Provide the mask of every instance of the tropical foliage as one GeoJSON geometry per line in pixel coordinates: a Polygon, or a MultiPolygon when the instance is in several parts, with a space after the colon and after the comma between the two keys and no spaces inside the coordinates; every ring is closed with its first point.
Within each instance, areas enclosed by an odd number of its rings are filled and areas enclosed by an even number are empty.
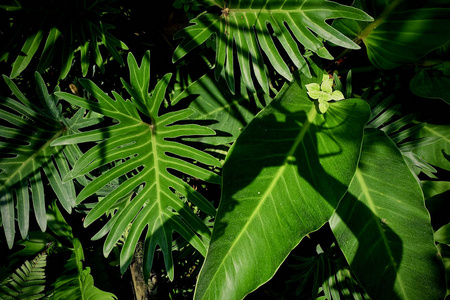
{"type": "Polygon", "coordinates": [[[450,81],[450,1],[307,0],[259,1],[176,0],[161,4],[165,8],[148,10],[134,2],[117,0],[87,1],[38,1],[15,0],[0,2],[0,67],[4,81],[0,86],[0,224],[4,233],[0,240],[0,254],[8,258],[0,263],[0,299],[243,299],[443,299],[450,294],[450,216],[446,210],[450,186],[450,125],[448,121],[450,81]]]}

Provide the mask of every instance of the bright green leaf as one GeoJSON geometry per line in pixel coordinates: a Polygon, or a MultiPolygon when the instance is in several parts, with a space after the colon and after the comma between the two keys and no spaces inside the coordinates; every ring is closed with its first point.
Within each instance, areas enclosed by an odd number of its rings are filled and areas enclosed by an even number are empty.
{"type": "Polygon", "coordinates": [[[191,21],[192,25],[182,30],[175,35],[175,39],[183,38],[182,42],[176,49],[173,56],[174,61],[179,60],[192,50],[214,35],[216,40],[216,51],[215,78],[219,78],[222,72],[232,91],[235,74],[232,67],[233,63],[233,44],[237,51],[237,56],[242,76],[247,87],[250,91],[255,92],[252,75],[267,94],[268,91],[268,81],[263,59],[263,51],[270,63],[280,75],[289,80],[293,79],[292,75],[274,40],[280,43],[283,49],[297,68],[307,76],[310,76],[309,69],[297,43],[301,43],[306,50],[310,50],[327,59],[333,58],[322,43],[321,38],[343,47],[353,49],[360,48],[344,35],[327,24],[325,20],[340,18],[365,21],[372,21],[371,17],[359,9],[324,0],[314,0],[292,1],[283,2],[270,0],[242,0],[225,2],[216,5],[224,5],[227,7],[220,7],[223,15],[207,13],[203,13],[191,21]],[[273,31],[273,35],[269,29],[269,23],[273,31]]]}
{"type": "Polygon", "coordinates": [[[190,201],[206,214],[215,215],[215,209],[210,202],[181,178],[174,171],[213,183],[220,183],[220,177],[210,169],[200,165],[220,167],[220,162],[210,155],[197,149],[182,143],[178,138],[193,136],[215,135],[213,130],[196,124],[177,124],[191,115],[194,111],[186,109],[159,114],[171,75],[167,74],[159,81],[151,94],[149,94],[150,70],[150,52],[146,52],[139,67],[132,53],[128,54],[128,64],[130,72],[130,83],[122,81],[132,100],[126,100],[113,91],[114,100],[90,80],[79,80],[83,86],[98,102],[88,100],[66,93],[58,93],[62,98],[71,103],[117,120],[117,124],[87,131],[58,139],[52,143],[58,145],[92,142],[98,142],[80,157],[69,174],[73,178],[84,175],[109,163],[114,163],[110,170],[102,174],[87,185],[77,196],[77,203],[81,202],[121,176],[126,176],[127,180],[123,181],[118,187],[107,193],[106,197],[95,205],[85,218],[84,225],[87,226],[111,211],[115,213],[96,238],[108,234],[103,249],[105,255],[109,254],[122,235],[127,232],[127,238],[121,252],[120,260],[122,274],[126,270],[132,259],[136,245],[143,231],[147,230],[144,263],[144,276],[150,275],[154,252],[158,245],[164,256],[167,271],[170,278],[174,278],[172,255],[172,235],[175,230],[201,253],[205,255],[211,231],[180,196],[190,201]],[[127,206],[119,206],[118,201],[130,193],[135,195],[127,206]],[[138,110],[146,116],[145,121],[139,115],[138,110]]]}
{"type": "Polygon", "coordinates": [[[240,299],[271,278],[288,254],[306,234],[319,228],[330,218],[340,199],[347,189],[357,164],[362,138],[363,128],[369,117],[368,105],[364,101],[353,99],[332,103],[326,115],[319,114],[315,106],[299,83],[305,84],[321,81],[323,72],[309,79],[302,75],[301,80],[286,86],[269,105],[257,115],[238,138],[229,153],[223,171],[223,192],[208,253],[198,281],[195,299],[240,299]]]}

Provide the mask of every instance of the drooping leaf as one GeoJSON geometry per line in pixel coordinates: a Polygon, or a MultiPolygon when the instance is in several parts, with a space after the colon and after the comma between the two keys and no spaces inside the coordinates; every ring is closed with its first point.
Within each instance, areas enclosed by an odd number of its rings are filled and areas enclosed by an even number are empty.
{"type": "Polygon", "coordinates": [[[284,259],[306,234],[320,228],[330,217],[349,184],[357,164],[362,138],[363,128],[369,117],[368,105],[363,100],[349,99],[333,103],[325,114],[320,114],[312,100],[308,96],[304,85],[312,82],[321,83],[323,73],[319,72],[309,79],[305,76],[285,87],[269,105],[258,114],[240,135],[230,151],[224,166],[222,196],[208,253],[197,283],[195,299],[240,299],[271,278],[284,259]]]}
{"type": "Polygon", "coordinates": [[[111,57],[123,65],[123,59],[118,51],[129,49],[124,43],[111,34],[112,25],[102,23],[101,18],[106,14],[116,14],[121,11],[110,6],[115,1],[107,0],[102,0],[91,3],[84,1],[75,1],[71,2],[63,1],[18,1],[21,10],[10,10],[1,15],[9,20],[10,26],[2,36],[2,40],[7,41],[0,48],[0,58],[4,59],[9,57],[14,59],[10,76],[12,79],[20,75],[30,62],[38,56],[40,49],[42,49],[36,71],[43,72],[51,65],[58,66],[57,59],[62,59],[59,79],[64,79],[67,75],[78,52],[83,77],[87,74],[92,59],[102,71],[104,67],[104,59],[100,51],[99,46],[105,47],[111,57]]]}
{"type": "Polygon", "coordinates": [[[62,178],[69,172],[69,163],[67,158],[78,148],[74,147],[51,147],[50,143],[57,138],[76,131],[84,126],[92,125],[92,122],[83,122],[83,118],[78,121],[79,114],[71,120],[67,120],[62,116],[61,107],[57,105],[58,99],[53,93],[49,94],[45,83],[40,75],[36,72],[37,96],[33,102],[23,95],[11,79],[4,76],[5,81],[18,100],[6,97],[0,96],[0,118],[3,122],[0,126],[0,136],[2,140],[0,144],[0,207],[3,227],[9,247],[13,245],[15,233],[15,220],[16,218],[22,239],[27,238],[30,211],[33,210],[38,224],[42,231],[46,230],[47,222],[46,215],[44,186],[42,177],[46,176],[53,190],[66,211],[70,212],[75,203],[75,189],[72,181],[63,182],[62,178]],[[30,201],[33,205],[31,210],[30,201]]]}
{"type": "Polygon", "coordinates": [[[350,20],[338,20],[334,22],[333,26],[348,36],[357,40],[363,41],[366,47],[368,56],[373,65],[379,68],[388,69],[416,61],[431,51],[444,44],[450,40],[450,33],[448,29],[450,25],[450,3],[446,1],[435,0],[417,1],[391,0],[387,1],[369,0],[357,0],[353,5],[364,10],[375,18],[374,22],[368,24],[350,20]]]}
{"type": "Polygon", "coordinates": [[[433,233],[428,212],[425,208],[422,192],[418,183],[404,161],[400,152],[392,141],[381,131],[374,129],[366,129],[360,161],[353,180],[346,195],[341,201],[337,210],[330,220],[330,224],[340,247],[349,263],[352,270],[372,299],[442,299],[445,294],[444,269],[433,240],[433,233]],[[417,286],[426,286],[426,289],[421,289],[417,286]]]}
{"type": "Polygon", "coordinates": [[[115,124],[58,139],[52,144],[59,145],[89,142],[98,142],[78,160],[68,176],[73,178],[85,174],[107,164],[114,164],[110,170],[97,177],[84,188],[77,197],[78,204],[122,175],[127,178],[117,187],[107,193],[105,198],[96,204],[85,218],[84,225],[88,226],[103,215],[113,211],[113,216],[95,238],[99,238],[108,234],[104,246],[104,254],[108,254],[123,234],[127,231],[127,238],[121,253],[121,271],[124,272],[131,261],[137,243],[143,231],[147,228],[147,234],[145,239],[144,276],[150,275],[154,252],[159,245],[164,257],[169,278],[173,279],[174,274],[171,250],[173,230],[177,232],[193,245],[200,253],[205,254],[211,231],[180,197],[185,197],[205,213],[215,216],[215,209],[204,197],[185,182],[176,172],[214,183],[220,183],[220,178],[212,169],[200,165],[220,167],[220,163],[212,156],[180,142],[177,138],[193,136],[214,135],[213,130],[194,124],[176,124],[191,115],[194,111],[187,109],[160,114],[160,107],[163,102],[170,75],[165,75],[158,83],[150,96],[149,92],[150,72],[150,52],[144,55],[140,68],[132,54],[127,57],[130,71],[130,83],[122,80],[125,87],[132,97],[130,102],[113,91],[115,101],[111,98],[90,80],[79,80],[83,86],[98,102],[87,100],[67,93],[58,93],[62,98],[71,103],[117,120],[115,124]],[[130,193],[135,196],[124,205],[119,202],[130,193]]]}
{"type": "Polygon", "coordinates": [[[47,261],[47,253],[40,253],[31,261],[26,261],[12,274],[2,282],[0,282],[0,299],[9,300],[21,299],[26,300],[42,299],[44,297],[45,281],[46,278],[45,273],[45,269],[47,261]]]}
{"type": "MultiPolygon", "coordinates": [[[[176,34],[174,39],[183,38],[181,43],[174,52],[173,60],[177,61],[193,49],[203,43],[213,35],[216,41],[216,55],[215,76],[217,80],[223,72],[231,91],[234,92],[233,47],[236,49],[241,75],[245,84],[250,91],[255,92],[255,86],[252,75],[267,94],[269,89],[267,75],[264,64],[262,51],[266,55],[270,63],[278,73],[289,80],[293,79],[292,75],[285,60],[279,53],[285,51],[296,68],[300,69],[305,75],[310,76],[309,68],[303,56],[304,51],[298,47],[297,43],[301,43],[306,50],[310,50],[322,57],[328,59],[333,58],[320,39],[326,40],[343,47],[353,49],[360,48],[344,35],[327,24],[325,20],[340,18],[365,21],[372,21],[371,17],[359,9],[324,0],[281,1],[263,0],[252,1],[244,0],[237,1],[228,1],[222,9],[222,15],[209,13],[203,13],[191,21],[193,25],[186,28],[176,34]],[[275,41],[281,43],[281,49],[276,48],[275,41]]],[[[214,3],[220,7],[222,3],[214,3]]]]}

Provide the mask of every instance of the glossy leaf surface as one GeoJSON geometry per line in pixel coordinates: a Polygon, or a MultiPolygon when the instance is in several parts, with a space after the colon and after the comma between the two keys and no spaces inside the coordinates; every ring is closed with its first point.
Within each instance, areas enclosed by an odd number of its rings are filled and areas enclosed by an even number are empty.
{"type": "Polygon", "coordinates": [[[109,254],[119,239],[126,233],[128,237],[121,252],[121,271],[125,272],[132,259],[136,245],[143,231],[147,228],[144,264],[144,274],[150,274],[154,251],[159,246],[165,258],[167,272],[172,280],[174,275],[171,251],[173,230],[177,232],[193,245],[200,253],[205,254],[211,231],[180,197],[185,197],[203,211],[211,215],[215,214],[215,209],[204,197],[176,175],[175,171],[203,180],[219,184],[220,178],[211,168],[201,167],[199,164],[220,167],[220,163],[212,156],[180,142],[176,138],[192,136],[214,135],[213,130],[194,124],[175,124],[192,114],[192,110],[186,109],[167,113],[160,115],[160,107],[163,102],[170,74],[165,75],[157,84],[152,93],[149,95],[150,69],[150,53],[146,52],[139,67],[133,55],[128,55],[128,63],[130,71],[130,83],[121,80],[131,96],[131,100],[125,100],[118,94],[113,92],[115,100],[111,98],[90,80],[80,80],[83,87],[96,98],[98,102],[87,100],[70,94],[60,93],[59,95],[71,103],[117,120],[117,124],[108,125],[95,129],[56,140],[53,144],[60,145],[87,142],[98,142],[78,160],[68,177],[76,177],[90,172],[106,164],[112,164],[110,170],[97,177],[84,188],[77,197],[78,204],[121,176],[127,178],[118,187],[110,191],[103,200],[97,203],[85,218],[84,225],[87,226],[111,210],[116,210],[114,215],[95,237],[99,238],[108,234],[104,246],[105,255],[109,254]],[[135,196],[129,201],[123,202],[127,195],[135,196]]]}
{"type": "Polygon", "coordinates": [[[217,80],[223,72],[230,89],[234,93],[234,81],[235,73],[233,69],[233,46],[237,52],[237,58],[244,83],[250,91],[255,92],[255,85],[252,78],[254,76],[257,82],[267,94],[269,89],[267,74],[264,66],[263,51],[270,63],[280,75],[289,80],[293,79],[292,75],[285,60],[279,53],[285,51],[295,66],[308,76],[310,76],[309,68],[297,43],[302,44],[306,50],[310,50],[322,57],[328,59],[333,58],[324,46],[321,38],[345,48],[358,49],[360,48],[344,35],[326,23],[325,20],[343,18],[365,21],[372,21],[371,17],[359,9],[324,0],[281,1],[265,0],[250,1],[246,0],[227,1],[226,7],[221,7],[222,15],[208,13],[200,15],[191,21],[193,25],[182,30],[175,35],[174,39],[183,38],[181,43],[174,52],[173,61],[179,60],[193,49],[203,43],[213,35],[216,41],[216,56],[215,75],[217,80]],[[280,47],[275,46],[279,41],[280,47]]]}
{"type": "Polygon", "coordinates": [[[433,233],[429,214],[424,205],[424,199],[419,184],[408,168],[395,144],[381,131],[374,129],[366,129],[360,161],[353,180],[346,195],[331,219],[330,224],[340,247],[350,265],[352,270],[372,299],[442,299],[445,294],[444,269],[433,240],[433,233]],[[425,285],[426,289],[418,288],[425,285]]]}
{"type": "Polygon", "coordinates": [[[305,84],[322,81],[322,72],[309,79],[302,75],[300,80],[286,86],[269,105],[258,114],[241,134],[228,154],[223,173],[223,192],[207,257],[199,277],[195,299],[240,299],[271,278],[288,254],[306,234],[319,228],[329,219],[351,180],[357,163],[362,139],[363,127],[369,118],[369,110],[366,102],[355,99],[349,99],[331,104],[326,114],[319,114],[315,103],[308,97],[305,84]]]}
{"type": "Polygon", "coordinates": [[[371,23],[363,23],[350,20],[339,20],[334,23],[334,27],[350,37],[363,41],[366,47],[368,56],[373,65],[379,68],[390,69],[408,63],[416,61],[427,53],[444,44],[450,39],[450,33],[448,29],[450,25],[450,2],[435,0],[417,1],[391,0],[387,1],[371,0],[359,0],[354,3],[356,7],[360,8],[372,15],[376,20],[371,23]]]}

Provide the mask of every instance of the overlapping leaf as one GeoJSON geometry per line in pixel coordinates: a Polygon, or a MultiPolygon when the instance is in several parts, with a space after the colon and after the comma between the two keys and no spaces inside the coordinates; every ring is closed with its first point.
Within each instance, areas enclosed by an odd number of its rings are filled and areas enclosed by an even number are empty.
{"type": "Polygon", "coordinates": [[[360,8],[374,16],[375,21],[369,24],[348,20],[336,20],[333,26],[348,36],[360,41],[362,40],[366,46],[369,59],[377,68],[390,69],[406,63],[414,62],[429,52],[444,44],[450,40],[450,33],[448,29],[450,25],[450,3],[446,1],[435,0],[417,1],[391,0],[387,1],[369,0],[357,0],[353,5],[360,8]]]}
{"type": "Polygon", "coordinates": [[[57,107],[57,97],[53,94],[48,94],[46,86],[41,76],[36,72],[37,94],[41,103],[40,107],[35,105],[23,95],[17,87],[8,77],[4,76],[5,81],[18,100],[6,97],[0,97],[0,148],[1,152],[0,161],[0,206],[3,226],[9,247],[12,247],[15,234],[15,219],[17,219],[18,225],[22,238],[27,238],[30,211],[34,211],[36,219],[41,229],[45,231],[47,222],[45,208],[45,196],[42,175],[43,171],[60,202],[66,211],[70,212],[75,203],[75,189],[72,181],[62,182],[62,178],[69,172],[69,162],[73,163],[79,151],[77,147],[50,147],[50,143],[57,138],[83,127],[91,125],[99,121],[94,119],[83,119],[81,110],[70,120],[65,119],[61,113],[61,107],[57,107]],[[32,208],[29,201],[33,203],[32,208]]]}
{"type": "Polygon", "coordinates": [[[188,109],[161,114],[159,112],[171,74],[167,74],[158,82],[151,95],[149,93],[150,69],[150,52],[144,55],[140,68],[132,55],[127,56],[130,73],[130,84],[122,80],[123,84],[132,97],[130,102],[113,91],[114,101],[90,80],[79,80],[84,88],[96,98],[98,102],[88,100],[65,93],[57,94],[71,103],[115,119],[119,123],[56,140],[53,144],[58,145],[88,142],[98,142],[77,161],[68,177],[75,177],[85,174],[108,163],[113,164],[112,168],[95,179],[85,187],[77,197],[77,204],[120,176],[128,176],[126,180],[113,190],[88,213],[83,224],[87,226],[112,209],[116,213],[96,236],[98,238],[108,234],[104,246],[104,253],[108,254],[123,234],[127,231],[127,238],[121,253],[121,271],[124,272],[131,261],[137,243],[143,231],[147,228],[145,242],[144,275],[149,276],[155,249],[158,245],[163,253],[170,278],[174,276],[171,250],[172,240],[172,232],[176,231],[202,253],[205,254],[211,231],[180,197],[185,197],[203,211],[211,215],[215,215],[215,209],[204,197],[180,178],[180,173],[217,184],[221,180],[211,169],[203,166],[220,166],[219,162],[211,156],[199,150],[181,143],[177,138],[192,136],[214,135],[214,131],[196,124],[176,124],[185,119],[194,112],[188,109]],[[120,200],[131,193],[136,195],[125,203],[120,200]]]}
{"type": "Polygon", "coordinates": [[[50,66],[60,69],[60,79],[65,78],[70,70],[76,54],[79,49],[82,75],[86,76],[92,59],[99,68],[103,70],[105,61],[100,51],[100,45],[104,46],[115,60],[122,64],[123,62],[118,49],[128,49],[126,45],[111,34],[109,30],[114,29],[112,25],[100,22],[100,16],[109,13],[115,13],[119,11],[109,6],[113,0],[101,0],[91,4],[81,1],[56,1],[18,1],[19,9],[8,12],[6,16],[10,20],[11,26],[3,37],[5,42],[0,47],[0,60],[14,59],[10,77],[15,78],[25,70],[41,48],[42,50],[37,67],[37,71],[42,73],[50,66]]]}
{"type": "Polygon", "coordinates": [[[363,128],[369,117],[369,107],[364,101],[353,99],[332,103],[325,114],[318,113],[315,103],[308,97],[305,85],[312,82],[321,83],[323,72],[317,72],[311,80],[302,75],[301,79],[285,87],[270,104],[257,115],[241,134],[228,154],[223,173],[223,192],[207,257],[199,277],[196,292],[196,299],[240,299],[271,278],[288,254],[307,233],[319,229],[330,217],[345,192],[356,168],[362,140],[363,128]]]}
{"type": "Polygon", "coordinates": [[[258,111],[268,104],[272,100],[269,96],[261,91],[259,93],[249,94],[242,81],[234,96],[225,86],[216,83],[210,74],[206,74],[187,87],[180,95],[173,100],[173,105],[181,99],[188,97],[194,98],[189,107],[195,111],[188,119],[199,120],[209,122],[208,127],[216,131],[216,136],[203,136],[200,140],[209,144],[218,145],[234,142],[238,136],[249,122],[251,121],[258,111]]]}
{"type": "Polygon", "coordinates": [[[339,245],[350,265],[352,270],[370,296],[375,299],[443,299],[445,295],[444,269],[433,240],[433,234],[429,214],[424,205],[424,199],[419,184],[405,163],[400,152],[392,141],[381,131],[374,129],[366,129],[360,161],[353,180],[346,195],[342,200],[330,223],[339,245]],[[417,288],[425,285],[426,289],[417,288]]]}
{"type": "Polygon", "coordinates": [[[213,35],[216,41],[216,54],[215,77],[219,78],[223,72],[230,89],[234,93],[234,76],[235,78],[233,55],[235,48],[243,80],[250,91],[255,92],[253,76],[264,91],[268,94],[268,79],[264,64],[262,51],[266,55],[270,63],[278,73],[289,80],[293,79],[287,63],[288,59],[279,53],[285,51],[292,63],[306,75],[310,76],[309,68],[297,43],[326,59],[333,59],[322,43],[321,38],[340,46],[352,49],[360,49],[357,45],[337,30],[328,25],[325,21],[329,19],[342,18],[365,21],[372,21],[371,17],[361,10],[329,1],[319,0],[286,1],[258,0],[254,1],[240,0],[227,2],[226,7],[222,7],[222,15],[208,13],[202,14],[191,21],[193,25],[186,28],[176,34],[175,37],[184,39],[174,52],[173,61],[180,59],[193,49],[204,42],[213,35]]]}

